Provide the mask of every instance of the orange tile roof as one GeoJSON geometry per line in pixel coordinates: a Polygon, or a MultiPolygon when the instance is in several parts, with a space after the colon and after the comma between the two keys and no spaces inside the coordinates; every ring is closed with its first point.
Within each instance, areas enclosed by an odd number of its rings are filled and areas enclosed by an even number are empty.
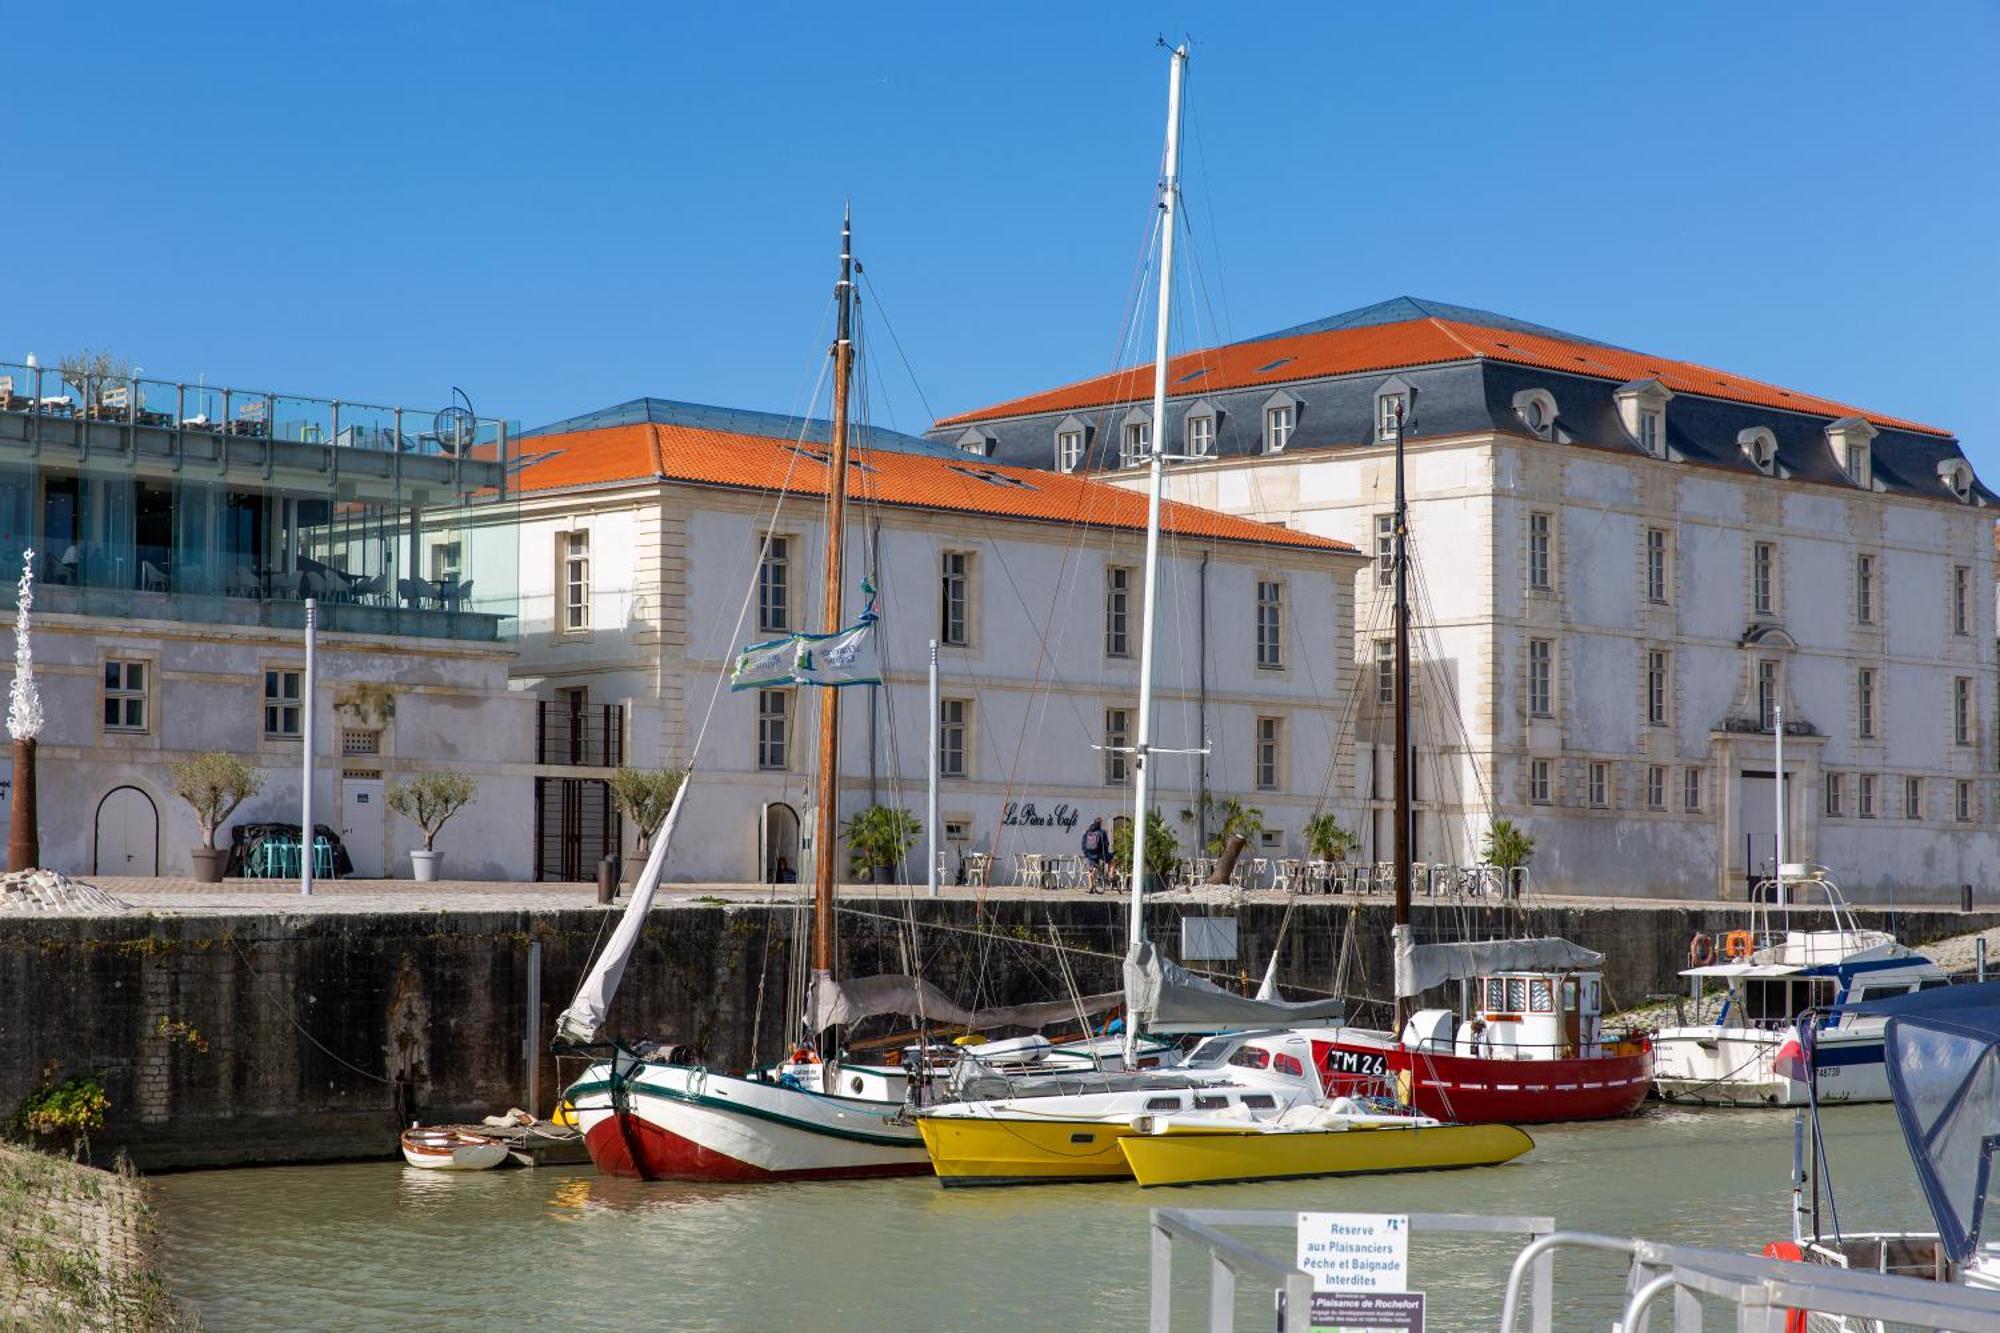
{"type": "MultiPolygon", "coordinates": [[[[1948,437],[1951,432],[1697,365],[1613,347],[1433,316],[1390,323],[1321,331],[1222,346],[1183,354],[1169,362],[1169,392],[1177,397],[1245,387],[1482,358],[1618,381],[1657,379],[1673,391],[1832,417],[1860,416],[1880,426],[1948,437]],[[1197,379],[1183,378],[1206,368],[1197,379]]],[[[937,427],[971,424],[982,420],[1076,410],[1151,398],[1153,369],[1147,364],[938,420],[937,427]]]]}
{"type": "MultiPolygon", "coordinates": [[[[525,462],[515,488],[524,493],[657,480],[824,497],[828,490],[824,446],[668,424],[637,424],[522,439],[525,462]]],[[[1077,476],[993,464],[969,455],[961,459],[885,450],[855,449],[848,484],[849,498],[907,507],[1140,531],[1146,526],[1146,497],[1141,493],[1077,476]]],[[[1162,510],[1162,531],[1180,536],[1356,554],[1351,544],[1168,500],[1162,510]]]]}

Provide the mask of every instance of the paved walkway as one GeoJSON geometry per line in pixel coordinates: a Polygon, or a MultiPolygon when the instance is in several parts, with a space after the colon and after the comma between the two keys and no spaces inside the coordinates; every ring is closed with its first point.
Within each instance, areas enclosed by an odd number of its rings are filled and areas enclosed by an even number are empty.
{"type": "MultiPolygon", "coordinates": [[[[202,885],[187,877],[94,877],[90,881],[139,911],[167,915],[266,915],[465,911],[501,912],[597,909],[594,883],[518,883],[487,881],[319,880],[310,898],[301,896],[295,881],[230,879],[218,885],[202,885]]],[[[663,887],[659,906],[755,904],[798,900],[803,890],[797,885],[776,886],[735,883],[701,883],[663,887]]],[[[1714,901],[1536,894],[1531,904],[1548,908],[1718,907],[1714,901]]],[[[1285,895],[1266,890],[1203,889],[1159,893],[1148,900],[1165,905],[1283,902],[1285,895]]],[[[940,896],[948,899],[1081,900],[1089,897],[1083,890],[1046,890],[1022,886],[976,887],[944,886],[940,896]]],[[[906,897],[925,897],[924,886],[882,888],[861,884],[841,886],[840,898],[856,903],[902,902],[906,897]]],[[[1956,912],[1957,908],[1897,905],[1899,912],[1956,912]]],[[[1375,893],[1358,901],[1388,907],[1388,895],[1375,893]]],[[[1330,904],[1354,901],[1344,897],[1315,899],[1330,904]]],[[[1884,904],[1856,903],[1856,907],[1882,909],[1884,904]]],[[[621,910],[627,900],[621,896],[613,910],[621,910]]],[[[1417,899],[1419,907],[1438,900],[1417,899]]]]}

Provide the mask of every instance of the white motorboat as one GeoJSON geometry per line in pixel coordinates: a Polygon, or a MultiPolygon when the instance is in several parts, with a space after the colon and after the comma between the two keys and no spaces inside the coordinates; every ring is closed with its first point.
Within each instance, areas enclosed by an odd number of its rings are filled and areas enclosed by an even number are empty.
{"type": "Polygon", "coordinates": [[[402,1153],[409,1166],[429,1170],[474,1171],[496,1168],[508,1159],[509,1149],[505,1142],[495,1137],[444,1127],[420,1127],[414,1125],[400,1135],[402,1153]]]}

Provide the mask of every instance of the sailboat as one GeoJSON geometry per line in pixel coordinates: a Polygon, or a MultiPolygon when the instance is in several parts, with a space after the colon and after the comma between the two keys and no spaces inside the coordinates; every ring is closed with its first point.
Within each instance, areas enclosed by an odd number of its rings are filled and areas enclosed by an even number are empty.
{"type": "MultiPolygon", "coordinates": [[[[864,1177],[923,1173],[930,1168],[918,1131],[902,1116],[911,1078],[904,1070],[823,1059],[806,1043],[774,1067],[739,1076],[711,1071],[679,1049],[608,1043],[608,1055],[593,1062],[567,1092],[595,1166],[607,1174],[655,1179],[754,1181],[864,1177]]],[[[825,636],[812,636],[823,661],[835,639],[860,649],[873,625],[867,614],[857,626],[845,625],[843,560],[849,441],[848,402],[854,364],[851,215],[843,220],[837,302],[825,581],[825,636]]],[[[794,680],[821,685],[812,939],[812,983],[815,1008],[824,1015],[833,1001],[833,895],[836,870],[839,700],[842,684],[863,682],[867,674],[829,675],[809,670],[794,680]]],[[[596,1051],[608,1008],[651,904],[684,802],[698,776],[691,770],[672,803],[619,927],[558,1023],[558,1043],[596,1051]]],[[[767,668],[774,644],[746,650],[767,668]]]]}
{"type": "MultiPolygon", "coordinates": [[[[1144,936],[1144,895],[1154,755],[1172,753],[1152,745],[1160,531],[1166,432],[1155,430],[1150,443],[1136,740],[1130,748],[1134,777],[1128,952],[1124,965],[1126,1024],[1122,1042],[1123,1070],[1063,1084],[1017,1087],[1002,1079],[989,1096],[964,1095],[915,1115],[933,1166],[946,1186],[1131,1178],[1131,1167],[1117,1145],[1140,1115],[1182,1110],[1225,1113],[1245,1122],[1274,1119],[1294,1106],[1313,1103],[1322,1091],[1309,1054],[1313,1030],[1293,1025],[1341,1017],[1339,1000],[1292,1002],[1235,996],[1164,960],[1144,936]],[[1140,1070],[1141,1031],[1214,1031],[1239,1030],[1210,1038],[1175,1069],[1140,1070]]],[[[1181,98],[1188,53],[1184,45],[1171,54],[1166,149],[1160,192],[1159,280],[1152,420],[1165,421],[1174,242],[1178,204],[1181,98]]],[[[961,1093],[979,1083],[975,1051],[958,1072],[961,1093]]]]}

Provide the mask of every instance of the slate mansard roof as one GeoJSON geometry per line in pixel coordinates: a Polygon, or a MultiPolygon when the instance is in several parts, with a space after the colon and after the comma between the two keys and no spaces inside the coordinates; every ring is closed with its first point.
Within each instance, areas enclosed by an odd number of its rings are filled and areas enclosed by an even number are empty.
{"type": "MultiPolygon", "coordinates": [[[[520,436],[522,464],[515,487],[522,496],[657,481],[773,493],[783,489],[804,499],[826,496],[829,489],[825,422],[802,423],[772,414],[641,400],[555,424],[520,436]],[[638,410],[638,403],[654,404],[656,412],[638,410]]],[[[857,428],[847,494],[856,502],[1142,532],[1146,522],[1146,496],[1086,477],[996,465],[908,436],[857,428]]],[[[1171,501],[1163,504],[1162,530],[1185,539],[1253,544],[1327,555],[1359,555],[1349,543],[1171,501]]]]}
{"type": "MultiPolygon", "coordinates": [[[[1576,445],[1629,453],[1637,450],[1618,413],[1615,393],[1622,385],[1655,380],[1674,394],[1666,412],[1667,446],[1686,461],[1754,474],[1757,469],[1737,443],[1742,431],[1766,428],[1777,442],[1777,466],[1786,477],[1846,485],[1827,441],[1827,425],[1859,417],[1878,431],[1871,448],[1875,478],[1886,490],[1950,502],[1955,498],[1938,474],[1939,464],[1964,457],[1954,436],[1939,428],[1690,363],[1643,353],[1490,312],[1403,297],[1247,340],[1182,354],[1169,363],[1168,441],[1178,449],[1190,407],[1214,411],[1216,456],[1261,454],[1264,407],[1281,390],[1296,400],[1296,425],[1287,453],[1375,443],[1375,392],[1393,375],[1411,388],[1405,437],[1412,441],[1486,432],[1531,435],[1514,403],[1523,390],[1544,389],[1557,403],[1554,436],[1576,445]]],[[[976,432],[993,461],[1051,469],[1057,426],[1084,427],[1087,468],[1115,468],[1125,419],[1133,411],[1150,413],[1153,367],[1141,365],[941,419],[930,430],[931,439],[954,446],[976,432]]],[[[1975,483],[1974,494],[1990,503],[2000,497],[1975,483]]]]}

